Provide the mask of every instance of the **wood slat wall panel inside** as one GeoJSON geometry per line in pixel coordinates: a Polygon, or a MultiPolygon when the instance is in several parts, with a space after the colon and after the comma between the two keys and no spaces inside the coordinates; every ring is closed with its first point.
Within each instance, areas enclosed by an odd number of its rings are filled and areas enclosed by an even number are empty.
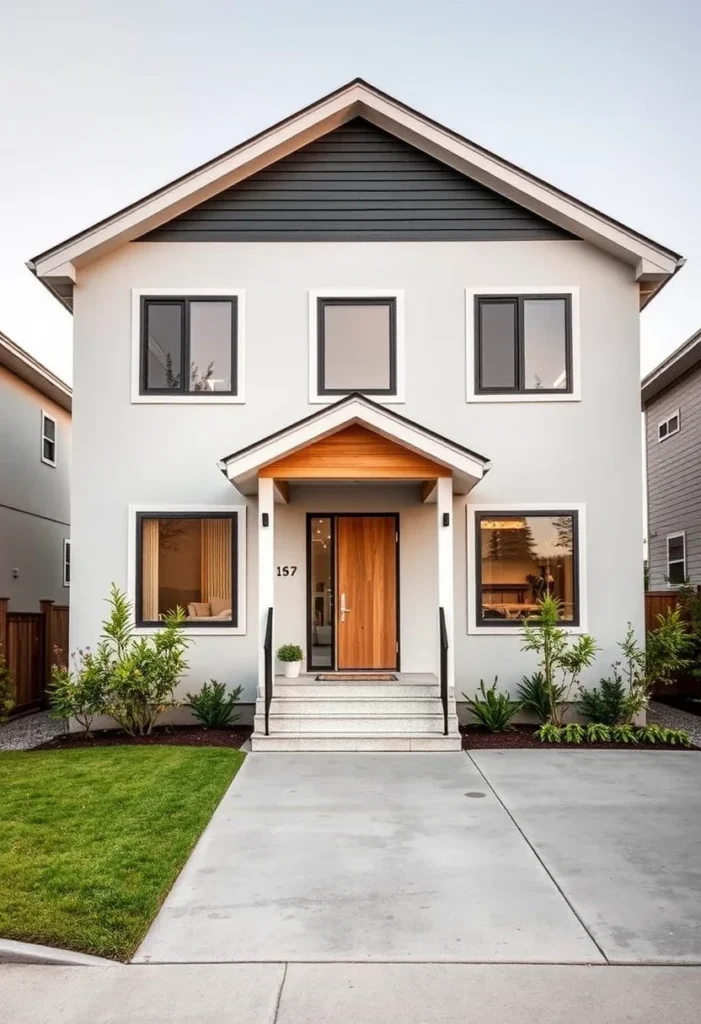
{"type": "Polygon", "coordinates": [[[410,240],[571,239],[572,235],[359,117],[146,234],[140,241],[410,240]]]}

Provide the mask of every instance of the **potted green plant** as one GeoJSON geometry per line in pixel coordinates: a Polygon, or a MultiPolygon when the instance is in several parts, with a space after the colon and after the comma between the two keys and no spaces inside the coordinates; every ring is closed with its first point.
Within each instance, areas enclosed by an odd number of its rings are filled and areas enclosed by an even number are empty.
{"type": "Polygon", "coordinates": [[[286,677],[291,678],[295,678],[299,676],[303,655],[302,649],[299,645],[293,644],[285,644],[277,649],[277,659],[283,663],[286,677]]]}

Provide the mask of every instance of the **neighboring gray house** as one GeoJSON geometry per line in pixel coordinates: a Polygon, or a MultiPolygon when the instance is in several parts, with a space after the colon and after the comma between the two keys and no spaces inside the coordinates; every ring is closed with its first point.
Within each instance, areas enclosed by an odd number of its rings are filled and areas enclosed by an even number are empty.
{"type": "Polygon", "coordinates": [[[650,586],[652,590],[676,585],[687,579],[696,584],[701,583],[701,331],[697,331],[644,378],[642,385],[642,403],[645,414],[647,474],[648,559],[650,586]]]}
{"type": "Polygon", "coordinates": [[[46,599],[67,605],[70,581],[70,541],[71,389],[35,359],[0,332],[0,524],[0,598],[9,598],[10,611],[39,612],[39,600],[46,599]]]}
{"type": "Polygon", "coordinates": [[[358,79],[149,196],[34,258],[30,268],[74,315],[75,432],[72,489],[74,548],[71,648],[96,642],[111,581],[121,585],[134,605],[136,632],[152,633],[175,603],[187,609],[190,669],[182,693],[213,677],[244,688],[244,700],[255,713],[254,749],[458,749],[456,698],[495,678],[513,692],[536,661],[522,652],[522,624],[547,590],[562,599],[564,624],[572,633],[593,632],[599,648],[591,680],[608,671],[628,622],[643,636],[640,523],[643,494],[639,398],[639,312],[683,263],[680,256],[436,123],[358,79]],[[300,643],[304,652],[303,677],[285,681],[271,655],[281,643],[300,643]]]}

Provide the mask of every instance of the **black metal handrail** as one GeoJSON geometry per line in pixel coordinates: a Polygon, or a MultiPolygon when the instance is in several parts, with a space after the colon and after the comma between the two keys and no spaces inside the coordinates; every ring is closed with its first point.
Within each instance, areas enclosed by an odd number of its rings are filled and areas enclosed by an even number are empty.
{"type": "Polygon", "coordinates": [[[269,736],[269,714],[273,691],[273,654],[272,650],[273,634],[273,609],[271,606],[268,610],[264,643],[264,686],[265,708],[265,735],[269,736]]]}
{"type": "Polygon", "coordinates": [[[448,637],[444,609],[441,605],[439,609],[440,643],[440,691],[443,710],[444,722],[444,735],[448,735],[448,637]]]}

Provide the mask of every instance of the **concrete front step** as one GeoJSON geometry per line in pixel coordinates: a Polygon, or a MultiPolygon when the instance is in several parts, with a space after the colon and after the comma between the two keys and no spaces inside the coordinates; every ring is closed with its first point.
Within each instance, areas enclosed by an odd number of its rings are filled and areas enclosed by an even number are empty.
{"type": "Polygon", "coordinates": [[[316,682],[301,678],[297,680],[276,679],[274,685],[274,696],[299,698],[316,697],[342,697],[367,699],[372,698],[391,697],[440,698],[440,691],[438,682],[399,682],[393,683],[369,682],[336,682],[330,683],[316,682]]]}
{"type": "MultiPolygon", "coordinates": [[[[321,733],[336,735],[366,735],[375,733],[390,734],[443,734],[443,713],[417,715],[411,714],[374,714],[366,711],[362,714],[321,714],[315,715],[305,714],[291,715],[271,713],[269,717],[269,730],[271,734],[304,733],[316,734],[321,733]]],[[[263,725],[262,715],[255,715],[254,728],[260,732],[263,725]]]]}
{"type": "MultiPolygon", "coordinates": [[[[374,716],[378,714],[409,715],[442,714],[442,706],[440,700],[434,697],[393,696],[391,697],[377,696],[373,694],[362,697],[328,696],[290,697],[286,696],[274,696],[271,705],[271,714],[298,715],[361,715],[374,716]]],[[[453,706],[449,705],[449,711],[455,711],[454,702],[453,706]]]]}
{"type": "Polygon", "coordinates": [[[366,735],[298,733],[267,735],[255,731],[251,739],[253,751],[285,752],[304,751],[366,751],[387,752],[410,751],[459,751],[461,747],[461,738],[459,734],[446,736],[433,734],[398,734],[394,733],[366,735]]]}

